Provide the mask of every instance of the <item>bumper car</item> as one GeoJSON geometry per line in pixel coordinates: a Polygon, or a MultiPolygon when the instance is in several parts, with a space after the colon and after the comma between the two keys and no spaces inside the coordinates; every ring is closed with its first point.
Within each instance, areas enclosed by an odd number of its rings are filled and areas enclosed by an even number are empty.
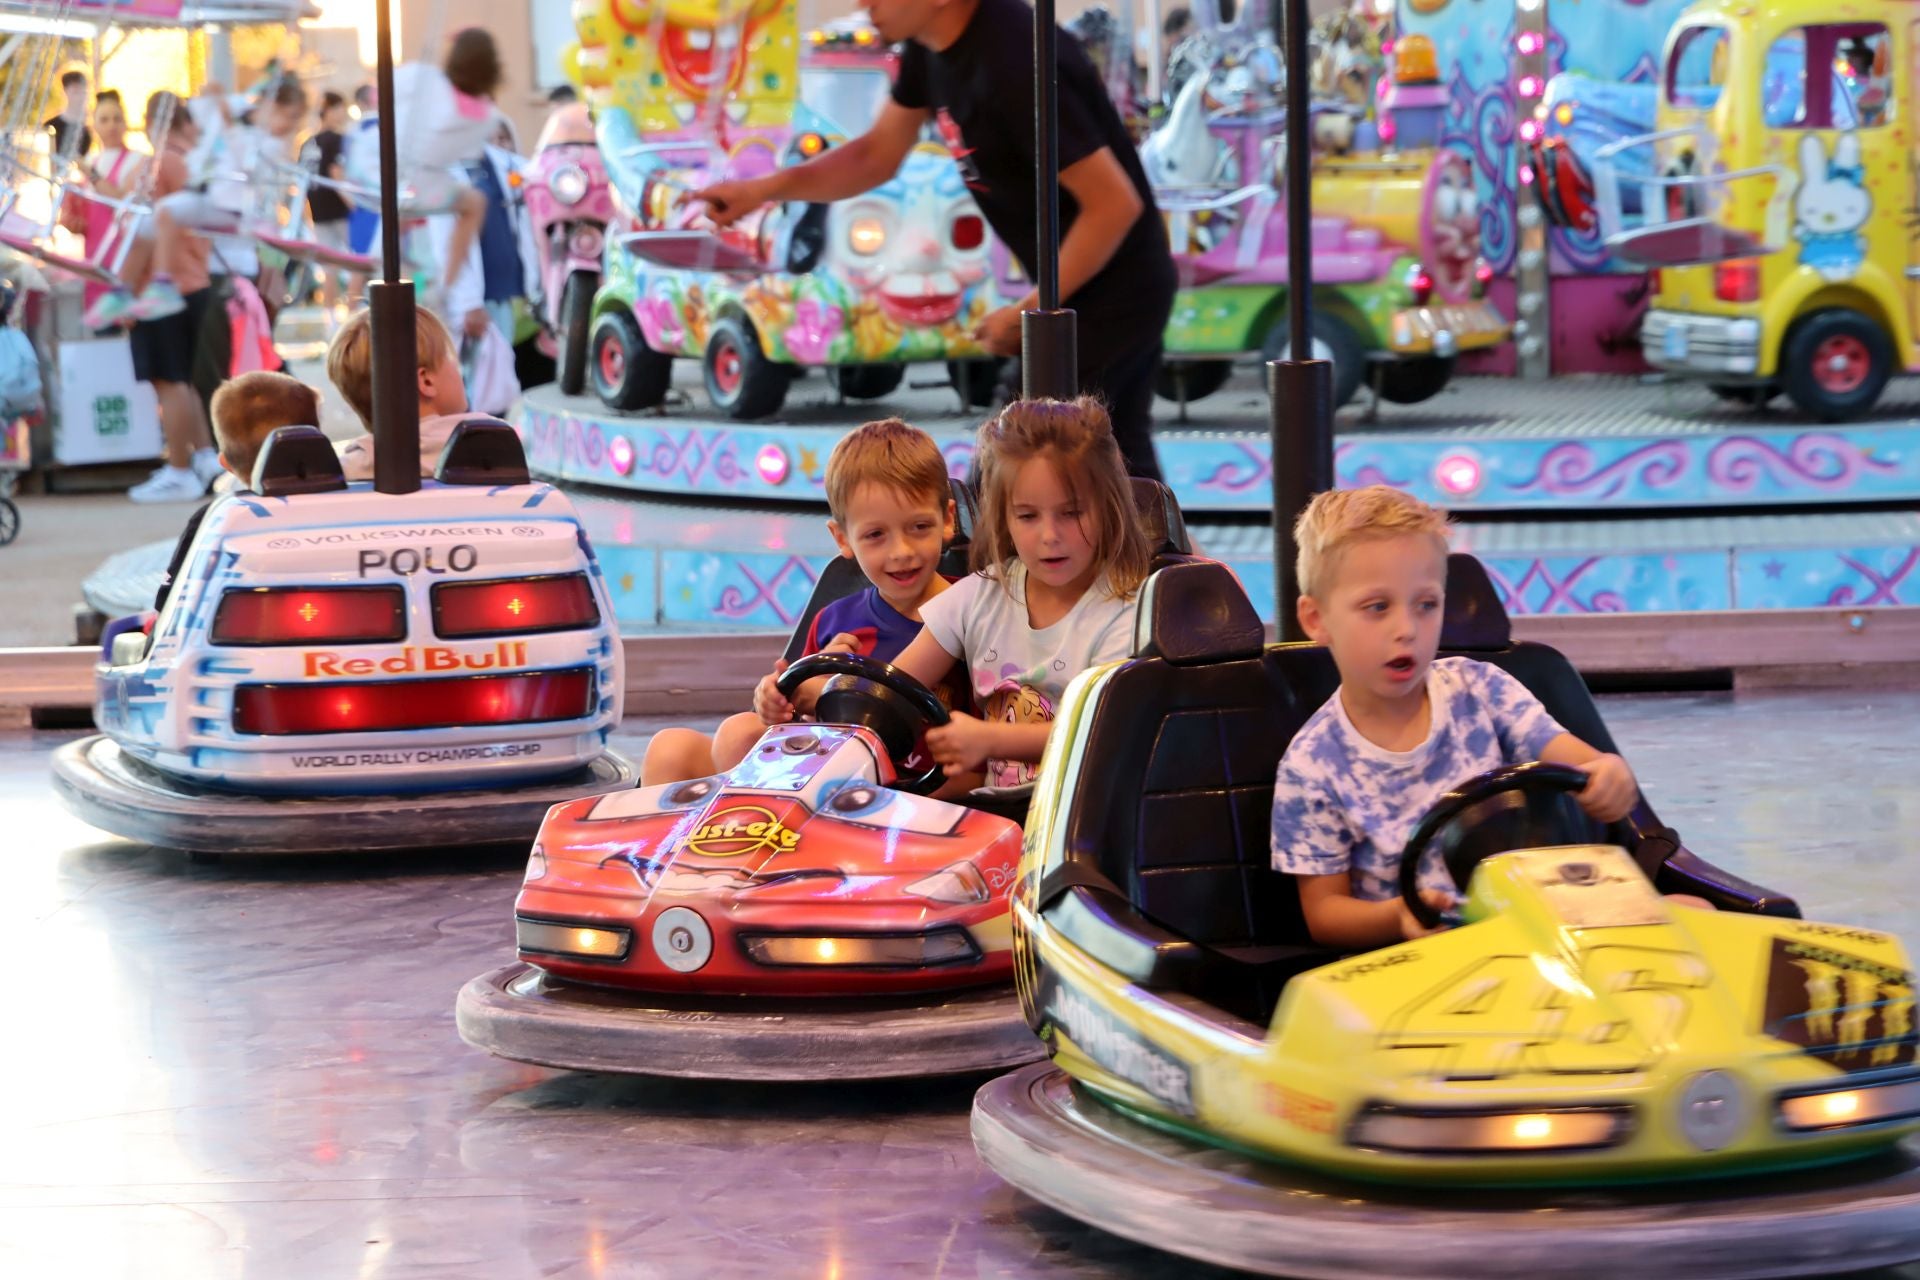
{"type": "Polygon", "coordinates": [[[433,479],[413,494],[389,495],[344,480],[331,443],[315,428],[280,428],[261,451],[250,490],[220,498],[208,509],[150,633],[133,618],[110,625],[96,671],[95,735],[67,744],[54,757],[54,788],[73,813],[98,828],[155,845],[208,852],[299,853],[530,841],[550,804],[634,785],[636,767],[607,744],[622,715],[624,662],[604,579],[569,501],[549,485],[529,483],[518,438],[504,423],[471,421],[456,427],[433,479]]]}
{"type": "MultiPolygon", "coordinates": [[[[1024,1011],[1054,1058],[990,1083],[977,1094],[971,1127],[982,1160],[1021,1191],[1104,1230],[1186,1256],[1273,1275],[1402,1275],[1411,1241],[1423,1276],[1591,1276],[1633,1274],[1657,1255],[1665,1272],[1698,1276],[1826,1274],[1920,1258],[1920,1104],[1911,965],[1895,937],[1804,920],[1792,900],[1732,877],[1690,852],[1644,801],[1626,821],[1599,830],[1565,800],[1585,775],[1538,765],[1496,771],[1450,792],[1416,828],[1403,863],[1408,900],[1422,852],[1434,850],[1466,893],[1460,927],[1356,956],[1313,945],[1291,879],[1268,868],[1271,778],[1288,741],[1338,684],[1330,657],[1316,646],[1265,646],[1253,608],[1197,609],[1194,598],[1227,599],[1214,565],[1159,572],[1144,589],[1138,657],[1085,675],[1068,691],[1031,812],[1014,905],[1016,979],[1024,1011]],[[1678,906],[1658,891],[1701,896],[1719,910],[1678,906]]],[[[1576,671],[1552,648],[1509,640],[1505,617],[1476,561],[1454,556],[1441,647],[1498,665],[1526,684],[1569,731],[1606,750],[1612,741],[1576,671]]]]}
{"type": "MultiPolygon", "coordinates": [[[[845,655],[803,656],[781,676],[786,691],[825,675],[813,722],[769,727],[752,753],[728,774],[556,805],[542,826],[515,909],[518,962],[474,978],[459,994],[455,1018],[466,1042],[503,1057],[554,1067],[697,1078],[796,1080],[910,1077],[1001,1070],[1043,1056],[1010,988],[1014,957],[1008,906],[1029,794],[981,790],[953,805],[927,796],[942,780],[937,770],[906,778],[897,772],[926,728],[948,719],[938,697],[887,664],[845,655]]],[[[1158,482],[1135,481],[1136,503],[1160,564],[1193,559],[1176,503],[1158,482]]],[[[865,585],[852,560],[836,559],[822,576],[788,651],[794,657],[818,608],[865,585]]],[[[963,573],[973,496],[956,481],[957,531],[942,571],[963,573]]]]}

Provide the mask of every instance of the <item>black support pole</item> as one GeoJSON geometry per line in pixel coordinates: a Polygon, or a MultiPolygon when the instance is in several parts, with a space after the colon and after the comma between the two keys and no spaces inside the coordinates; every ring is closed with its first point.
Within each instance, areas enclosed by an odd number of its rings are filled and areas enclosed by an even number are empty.
{"type": "Polygon", "coordinates": [[[1284,0],[1287,113],[1286,199],[1288,214],[1290,360],[1269,362],[1270,439],[1277,622],[1280,636],[1287,640],[1306,640],[1297,618],[1297,552],[1292,526],[1314,493],[1333,487],[1332,428],[1332,364],[1312,358],[1311,299],[1311,154],[1307,84],[1308,0],[1284,0]]]}
{"type": "Polygon", "coordinates": [[[415,297],[412,282],[402,278],[393,72],[390,0],[377,0],[377,69],[376,73],[381,196],[382,280],[369,286],[373,424],[371,430],[375,445],[374,484],[378,493],[409,494],[420,489],[415,297]]]}
{"type": "Polygon", "coordinates": [[[1022,314],[1022,393],[1027,398],[1070,399],[1078,393],[1076,319],[1073,311],[1060,306],[1058,270],[1059,245],[1057,43],[1054,0],[1034,0],[1034,82],[1036,110],[1037,260],[1035,264],[1038,307],[1022,314]]]}

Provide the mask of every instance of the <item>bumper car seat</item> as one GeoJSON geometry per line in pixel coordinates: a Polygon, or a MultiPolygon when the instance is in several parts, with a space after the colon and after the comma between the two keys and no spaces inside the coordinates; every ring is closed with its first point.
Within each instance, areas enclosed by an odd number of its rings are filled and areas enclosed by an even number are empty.
{"type": "MultiPolygon", "coordinates": [[[[1288,979],[1338,957],[1311,940],[1292,877],[1270,869],[1271,796],[1278,763],[1292,737],[1338,686],[1338,674],[1325,648],[1306,645],[1265,646],[1258,614],[1224,566],[1199,562],[1171,565],[1148,580],[1135,630],[1135,659],[1114,673],[1096,708],[1084,750],[1102,766],[1084,773],[1068,813],[1067,860],[1041,881],[1035,905],[1067,939],[1146,989],[1183,994],[1265,1026],[1288,979]]],[[[1440,650],[1496,664],[1526,685],[1565,728],[1605,751],[1615,747],[1583,681],[1563,655],[1545,645],[1513,641],[1504,610],[1479,562],[1458,553],[1451,557],[1440,650]]],[[[1623,826],[1607,834],[1634,852],[1661,890],[1699,893],[1723,909],[1798,916],[1792,901],[1722,872],[1689,853],[1643,802],[1623,826]]]]}

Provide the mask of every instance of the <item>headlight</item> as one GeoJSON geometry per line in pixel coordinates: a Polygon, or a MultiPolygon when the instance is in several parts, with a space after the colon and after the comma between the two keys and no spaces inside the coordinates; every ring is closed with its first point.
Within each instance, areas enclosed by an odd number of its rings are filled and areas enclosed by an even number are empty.
{"type": "Polygon", "coordinates": [[[879,253],[886,243],[887,233],[884,224],[877,218],[859,218],[852,222],[848,230],[848,241],[851,248],[858,254],[869,256],[879,253]]]}
{"type": "Polygon", "coordinates": [[[543,878],[547,872],[547,863],[542,846],[535,844],[531,850],[523,882],[530,882],[543,878]]]}
{"type": "Polygon", "coordinates": [[[559,922],[540,921],[516,917],[516,941],[519,951],[606,960],[626,959],[632,940],[631,930],[623,927],[608,928],[559,922]]]}
{"type": "Polygon", "coordinates": [[[1632,1130],[1632,1112],[1628,1106],[1507,1111],[1406,1110],[1372,1103],[1360,1114],[1348,1131],[1348,1145],[1363,1148],[1425,1154],[1497,1154],[1587,1149],[1614,1146],[1626,1140],[1632,1130]]]}
{"type": "Polygon", "coordinates": [[[576,257],[595,260],[600,258],[603,246],[603,238],[600,228],[582,223],[573,230],[570,241],[570,252],[576,257]]]}
{"type": "Polygon", "coordinates": [[[568,164],[556,169],[548,181],[549,190],[557,202],[564,205],[573,205],[586,197],[590,181],[582,168],[568,164]]]}
{"type": "Polygon", "coordinates": [[[874,935],[744,935],[741,940],[751,960],[767,966],[915,968],[977,959],[979,951],[964,929],[950,928],[922,934],[874,935]]]}
{"type": "Polygon", "coordinates": [[[986,902],[989,896],[988,887],[980,871],[970,862],[960,861],[905,887],[905,893],[939,902],[958,904],[974,904],[986,902]]]}
{"type": "Polygon", "coordinates": [[[1920,1116],[1920,1079],[1909,1078],[1876,1085],[1857,1085],[1842,1089],[1781,1097],[1777,1103],[1780,1122],[1785,1129],[1800,1132],[1869,1126],[1920,1116]]]}

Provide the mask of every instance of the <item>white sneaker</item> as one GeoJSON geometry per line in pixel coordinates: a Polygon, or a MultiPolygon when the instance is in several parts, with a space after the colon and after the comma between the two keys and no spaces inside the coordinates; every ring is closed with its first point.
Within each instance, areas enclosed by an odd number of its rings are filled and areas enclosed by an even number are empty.
{"type": "Polygon", "coordinates": [[[217,450],[212,448],[203,448],[195,451],[190,462],[191,471],[202,484],[203,491],[217,480],[224,470],[217,450]]]}
{"type": "Polygon", "coordinates": [[[83,324],[91,333],[115,327],[133,311],[134,298],[123,289],[114,289],[100,296],[84,315],[83,324]]]}
{"type": "Polygon", "coordinates": [[[205,494],[205,485],[196,475],[193,469],[164,466],[155,471],[147,480],[131,488],[127,497],[138,503],[160,503],[197,501],[205,494]]]}

